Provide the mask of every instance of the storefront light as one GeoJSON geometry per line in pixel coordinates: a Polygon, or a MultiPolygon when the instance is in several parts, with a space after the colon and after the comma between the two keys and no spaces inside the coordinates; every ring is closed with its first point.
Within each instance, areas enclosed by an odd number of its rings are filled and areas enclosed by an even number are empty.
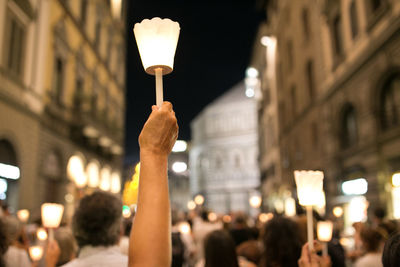
{"type": "Polygon", "coordinates": [[[187,169],[187,164],[184,162],[174,162],[172,166],[172,170],[176,173],[181,173],[186,171],[187,169]]]}
{"type": "Polygon", "coordinates": [[[0,177],[3,177],[8,179],[12,179],[16,180],[20,178],[20,170],[18,167],[11,165],[0,163],[0,177]]]}
{"type": "Polygon", "coordinates": [[[187,142],[182,140],[177,140],[174,145],[172,151],[173,152],[182,152],[186,151],[187,147],[187,142]]]}
{"type": "Polygon", "coordinates": [[[363,196],[358,196],[352,198],[349,203],[349,210],[348,214],[349,216],[349,220],[351,223],[358,222],[365,222],[367,219],[367,209],[369,204],[365,197],[363,196]]]}
{"type": "Polygon", "coordinates": [[[392,190],[392,199],[393,211],[393,215],[394,219],[400,219],[400,187],[394,187],[392,190]]]}
{"type": "Polygon", "coordinates": [[[100,180],[100,184],[99,186],[101,190],[105,191],[109,191],[111,186],[110,177],[110,169],[106,167],[101,170],[100,175],[101,179],[100,180]]]}
{"type": "Polygon", "coordinates": [[[392,176],[392,183],[393,187],[400,187],[400,173],[394,173],[392,176]]]}
{"type": "Polygon", "coordinates": [[[88,179],[88,186],[94,188],[98,186],[99,184],[99,165],[95,162],[90,162],[87,167],[86,170],[87,175],[88,179]]]}
{"type": "Polygon", "coordinates": [[[368,190],[368,183],[365,178],[358,178],[360,179],[349,180],[351,181],[346,181],[342,183],[342,190],[345,195],[361,195],[365,194],[368,190]]]}
{"type": "Polygon", "coordinates": [[[114,193],[119,193],[121,189],[121,182],[120,175],[118,173],[114,172],[111,176],[111,192],[114,193]]]}
{"type": "Polygon", "coordinates": [[[1,179],[0,177],[0,194],[3,193],[5,193],[7,191],[8,187],[7,181],[5,179],[1,179]]]}

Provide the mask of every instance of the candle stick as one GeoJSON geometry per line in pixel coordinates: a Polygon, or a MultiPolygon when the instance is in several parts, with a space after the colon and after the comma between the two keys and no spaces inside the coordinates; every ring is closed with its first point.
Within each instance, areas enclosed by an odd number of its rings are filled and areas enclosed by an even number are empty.
{"type": "Polygon", "coordinates": [[[313,244],[314,236],[313,238],[314,233],[313,228],[313,211],[312,206],[306,206],[307,222],[307,238],[308,236],[309,249],[312,251],[314,247],[313,244]]]}
{"type": "Polygon", "coordinates": [[[163,101],[163,91],[162,76],[172,72],[175,52],[179,36],[180,27],[178,23],[168,19],[161,19],[157,17],[150,20],[146,19],[140,23],[136,23],[133,29],[139,51],[143,66],[147,74],[156,75],[156,103],[159,108],[163,101]]]}

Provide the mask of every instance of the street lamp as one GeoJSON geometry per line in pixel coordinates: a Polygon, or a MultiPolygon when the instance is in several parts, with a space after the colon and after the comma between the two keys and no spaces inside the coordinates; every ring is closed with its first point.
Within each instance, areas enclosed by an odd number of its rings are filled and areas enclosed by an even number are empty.
{"type": "Polygon", "coordinates": [[[163,94],[162,75],[172,72],[176,47],[178,41],[180,28],[179,23],[173,21],[169,19],[162,19],[158,17],[150,19],[145,19],[140,23],[136,23],[133,29],[140,55],[144,69],[148,74],[155,75],[156,79],[156,102],[158,107],[161,107],[163,100],[163,94]]]}

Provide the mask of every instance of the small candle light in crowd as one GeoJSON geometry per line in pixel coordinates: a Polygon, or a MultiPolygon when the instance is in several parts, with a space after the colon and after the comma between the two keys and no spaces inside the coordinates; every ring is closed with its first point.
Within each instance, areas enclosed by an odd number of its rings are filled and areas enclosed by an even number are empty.
{"type": "Polygon", "coordinates": [[[41,207],[41,214],[43,226],[49,229],[49,239],[52,240],[54,239],[53,232],[53,228],[55,228],[59,227],[62,217],[64,209],[64,206],[60,204],[50,203],[43,203],[41,207]]]}
{"type": "Polygon", "coordinates": [[[213,212],[210,212],[208,215],[208,220],[211,222],[215,222],[217,219],[217,214],[213,212]]]}
{"type": "Polygon", "coordinates": [[[191,228],[188,222],[181,222],[179,225],[179,232],[182,234],[190,234],[191,230],[191,228]]]}
{"type": "Polygon", "coordinates": [[[189,202],[188,200],[187,207],[189,210],[194,210],[196,207],[196,203],[194,201],[190,200],[189,202]]]}
{"type": "Polygon", "coordinates": [[[332,238],[333,223],[330,221],[321,221],[317,223],[317,230],[318,240],[322,242],[324,242],[323,247],[323,255],[328,255],[328,249],[327,244],[332,238]]]}
{"type": "Polygon", "coordinates": [[[337,217],[341,217],[343,214],[343,208],[338,206],[336,207],[334,207],[332,211],[334,216],[337,217]]]}
{"type": "Polygon", "coordinates": [[[201,195],[197,195],[194,199],[195,204],[199,205],[199,206],[203,204],[205,200],[203,196],[201,195]]]}
{"type": "Polygon", "coordinates": [[[259,208],[261,206],[262,200],[260,196],[258,195],[254,195],[250,197],[249,202],[250,206],[253,208],[259,208]]]}
{"type": "Polygon", "coordinates": [[[38,239],[42,241],[45,241],[46,240],[48,236],[46,230],[44,228],[40,227],[40,229],[39,227],[36,234],[38,239]]]}
{"type": "Polygon", "coordinates": [[[28,220],[30,215],[29,210],[26,209],[22,209],[17,211],[17,215],[18,219],[23,223],[26,223],[28,220]]]}
{"type": "Polygon", "coordinates": [[[275,216],[271,213],[261,213],[258,218],[260,222],[265,223],[272,219],[275,216]]]}
{"type": "Polygon", "coordinates": [[[232,220],[231,216],[229,215],[224,215],[222,219],[224,223],[230,223],[232,220]]]}
{"type": "Polygon", "coordinates": [[[132,213],[131,212],[131,208],[128,206],[124,205],[122,210],[122,214],[124,218],[128,218],[130,217],[132,213]]]}
{"type": "Polygon", "coordinates": [[[163,94],[162,75],[172,72],[173,68],[174,58],[180,31],[180,24],[169,19],[162,19],[158,17],[150,19],[145,19],[140,23],[136,23],[133,30],[141,59],[146,73],[156,76],[156,103],[159,108],[163,101],[163,94]]]}
{"type": "Polygon", "coordinates": [[[40,246],[33,246],[29,247],[29,254],[32,261],[36,262],[40,260],[42,258],[43,254],[43,248],[40,246]]]}
{"type": "Polygon", "coordinates": [[[299,171],[295,170],[294,173],[298,196],[300,205],[305,206],[307,214],[307,232],[309,247],[310,250],[313,250],[313,242],[314,236],[313,231],[313,215],[312,206],[317,205],[320,200],[323,189],[323,180],[324,176],[323,172],[319,171],[299,171]]]}

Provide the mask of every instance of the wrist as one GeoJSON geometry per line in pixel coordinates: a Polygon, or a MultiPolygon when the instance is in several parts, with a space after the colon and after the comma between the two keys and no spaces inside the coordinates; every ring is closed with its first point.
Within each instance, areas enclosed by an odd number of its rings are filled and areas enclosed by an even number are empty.
{"type": "Polygon", "coordinates": [[[150,160],[159,161],[163,162],[163,161],[167,162],[168,158],[168,154],[167,153],[163,153],[161,152],[148,149],[141,149],[140,152],[140,159],[141,161],[146,160],[150,160]]]}

